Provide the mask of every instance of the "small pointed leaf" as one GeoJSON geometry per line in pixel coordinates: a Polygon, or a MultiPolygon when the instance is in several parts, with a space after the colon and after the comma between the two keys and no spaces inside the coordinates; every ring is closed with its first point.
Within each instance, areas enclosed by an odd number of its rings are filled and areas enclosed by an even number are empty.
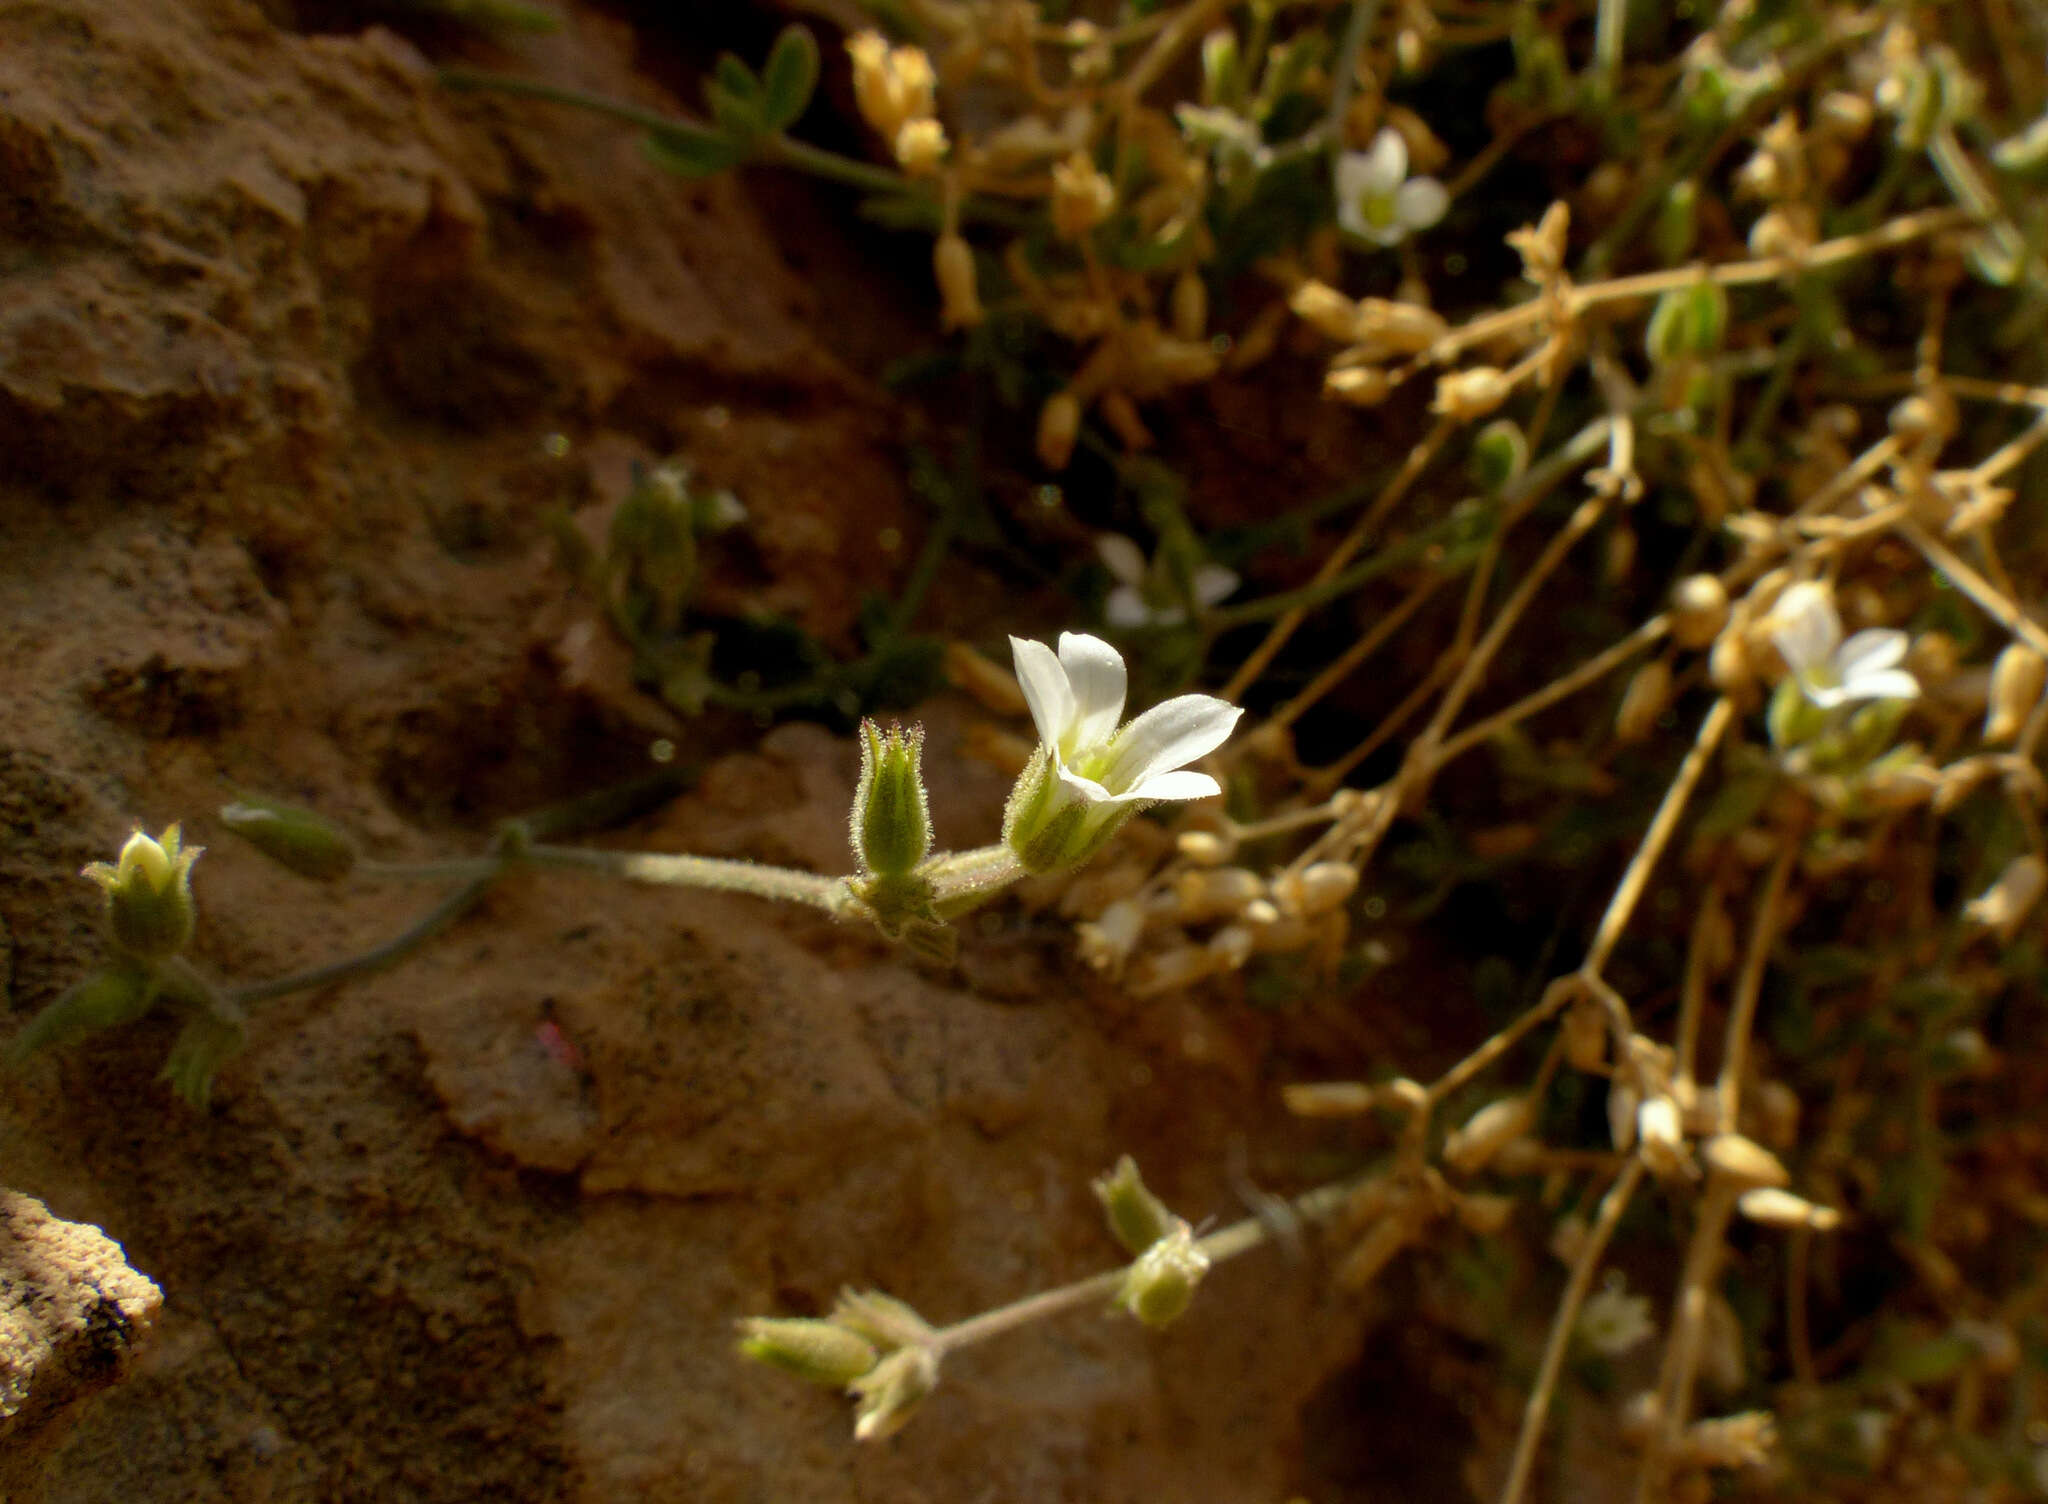
{"type": "Polygon", "coordinates": [[[762,112],[768,130],[783,131],[800,118],[808,104],[817,81],[820,65],[819,48],[812,34],[801,25],[791,25],[780,34],[765,63],[762,75],[762,112]]]}

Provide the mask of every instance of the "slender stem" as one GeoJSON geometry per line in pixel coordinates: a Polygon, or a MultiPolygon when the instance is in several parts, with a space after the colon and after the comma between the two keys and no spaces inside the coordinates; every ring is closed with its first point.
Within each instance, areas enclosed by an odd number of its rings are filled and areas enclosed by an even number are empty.
{"type": "Polygon", "coordinates": [[[1649,619],[1630,634],[1576,668],[1519,701],[1472,725],[1443,744],[1438,761],[1447,762],[1483,743],[1502,730],[1554,704],[1599,679],[1661,639],[1669,631],[1668,618],[1662,615],[1649,619]]]}
{"type": "Polygon", "coordinates": [[[587,870],[645,883],[711,889],[809,905],[837,915],[845,910],[849,899],[844,879],[736,860],[709,858],[680,854],[624,852],[538,844],[525,849],[524,859],[541,866],[587,870]]]}
{"type": "MultiPolygon", "coordinates": [[[[1062,1287],[1035,1294],[936,1331],[929,1340],[929,1348],[939,1357],[1079,1306],[1104,1301],[1115,1295],[1126,1276],[1126,1267],[1114,1268],[1062,1287]]],[[[1251,1216],[1196,1241],[1194,1246],[1214,1266],[1263,1245],[1273,1237],[1274,1227],[1268,1218],[1251,1216]]],[[[1354,1179],[1317,1187],[1287,1204],[1294,1218],[1304,1221],[1321,1221],[1339,1212],[1359,1183],[1354,1179]]]]}
{"type": "Polygon", "coordinates": [[[1751,934],[1727,1023],[1725,1047],[1717,1084],[1719,1126],[1723,1132],[1737,1132],[1740,1097],[1747,1053],[1763,977],[1778,928],[1779,914],[1790,873],[1800,849],[1802,829],[1795,825],[1781,838],[1781,846],[1754,915],[1751,934]]]}
{"type": "Polygon", "coordinates": [[[1582,970],[1596,975],[1603,971],[1631,917],[1651,873],[1720,740],[1735,717],[1733,700],[1720,698],[1703,721],[1693,744],[1667,791],[1600,924],[1582,970]]]}
{"type": "Polygon", "coordinates": [[[381,970],[396,963],[470,909],[488,892],[512,861],[509,857],[486,858],[494,864],[490,871],[474,877],[454,891],[403,932],[371,950],[346,959],[268,981],[225,988],[224,995],[233,1005],[248,1006],[300,991],[316,989],[381,970]]]}
{"type": "Polygon", "coordinates": [[[1385,644],[1446,581],[1446,576],[1433,574],[1418,583],[1395,609],[1382,616],[1369,631],[1320,672],[1304,689],[1273,713],[1271,722],[1283,727],[1291,724],[1345,679],[1364,661],[1385,644]]]}
{"type": "Polygon", "coordinates": [[[1497,1504],[1519,1504],[1532,1472],[1553,1393],[1582,1306],[1608,1244],[1643,1175],[1643,1165],[1637,1157],[1630,1160],[1602,1200],[1596,1218],[1581,1247],[1552,1322],[1534,1385],[1527,1401],[1507,1479],[1504,1483],[1497,1504]]]}
{"type": "Polygon", "coordinates": [[[503,858],[495,856],[481,856],[414,863],[390,863],[368,859],[359,859],[351,869],[352,874],[380,880],[415,881],[434,881],[465,880],[496,873],[503,865],[503,858]]]}
{"type": "Polygon", "coordinates": [[[2048,634],[2021,610],[2019,606],[1948,548],[1911,522],[1900,522],[1898,531],[1988,614],[2039,653],[2048,656],[2048,634]]]}
{"type": "Polygon", "coordinates": [[[1685,1424],[1712,1285],[1725,1245],[1725,1232],[1736,1203],[1737,1189],[1725,1176],[1714,1175],[1708,1181],[1690,1242],[1659,1376],[1657,1415],[1637,1479],[1635,1504],[1648,1504],[1661,1497],[1671,1449],[1685,1424]]]}
{"type": "Polygon", "coordinates": [[[932,882],[936,900],[943,905],[959,900],[985,897],[1023,877],[1025,871],[1008,845],[998,843],[964,852],[946,854],[925,864],[921,874],[932,882]]]}

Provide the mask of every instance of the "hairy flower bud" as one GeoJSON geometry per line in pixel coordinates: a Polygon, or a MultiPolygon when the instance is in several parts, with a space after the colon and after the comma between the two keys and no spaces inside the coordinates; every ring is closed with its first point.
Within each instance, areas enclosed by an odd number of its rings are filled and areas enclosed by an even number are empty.
{"type": "Polygon", "coordinates": [[[1182,1223],[1144,1183],[1133,1158],[1124,1154],[1111,1171],[1092,1182],[1091,1188],[1103,1207],[1112,1233],[1127,1252],[1139,1256],[1182,1223]]]}
{"type": "Polygon", "coordinates": [[[749,1318],[740,1321],[741,1336],[737,1350],[744,1356],[784,1370],[810,1382],[841,1389],[872,1371],[878,1360],[877,1350],[864,1336],[828,1320],[749,1318]]]}
{"type": "Polygon", "coordinates": [[[2012,642],[2000,653],[1994,663],[1990,682],[1984,740],[1993,744],[2003,743],[2016,737],[2040,700],[2044,686],[2048,681],[2048,661],[2026,643],[2012,642]]]}
{"type": "Polygon", "coordinates": [[[330,821],[312,812],[250,796],[221,807],[217,816],[229,830],[290,871],[318,881],[336,881],[352,871],[358,854],[350,838],[330,821]]]}
{"type": "Polygon", "coordinates": [[[1155,1329],[1166,1326],[1186,1312],[1197,1286],[1210,1268],[1210,1259],[1197,1245],[1189,1225],[1176,1219],[1176,1224],[1142,1253],[1127,1271],[1114,1302],[1145,1325],[1155,1329]]]}
{"type": "Polygon", "coordinates": [[[80,874],[100,885],[105,893],[107,922],[113,943],[124,952],[145,960],[165,959],[179,952],[190,941],[196,925],[196,912],[189,885],[191,867],[205,848],[182,846],[179,825],[172,824],[158,841],[136,831],[123,846],[117,864],[91,863],[80,874]]]}
{"type": "Polygon", "coordinates": [[[892,727],[885,733],[871,720],[863,720],[860,729],[862,767],[853,807],[852,836],[854,851],[866,874],[899,877],[912,871],[931,850],[932,830],[921,772],[923,726],[892,727]]]}

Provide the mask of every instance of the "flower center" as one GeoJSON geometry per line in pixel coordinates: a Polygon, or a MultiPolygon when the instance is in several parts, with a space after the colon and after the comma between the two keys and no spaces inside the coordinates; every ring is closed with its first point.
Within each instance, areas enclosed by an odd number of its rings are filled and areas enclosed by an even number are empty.
{"type": "Polygon", "coordinates": [[[1359,203],[1362,217],[1366,223],[1377,228],[1389,228],[1397,222],[1396,204],[1393,195],[1381,192],[1369,191],[1360,196],[1359,203]]]}

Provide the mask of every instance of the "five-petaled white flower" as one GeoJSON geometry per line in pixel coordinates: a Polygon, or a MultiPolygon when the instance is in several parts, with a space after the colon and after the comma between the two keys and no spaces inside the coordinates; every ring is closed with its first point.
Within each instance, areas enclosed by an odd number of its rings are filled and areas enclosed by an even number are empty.
{"type": "MultiPolygon", "coordinates": [[[[1097,554],[1118,582],[1105,599],[1104,612],[1110,625],[1122,628],[1179,625],[1187,615],[1179,604],[1154,604],[1152,598],[1160,593],[1159,583],[1153,581],[1151,566],[1137,543],[1123,534],[1105,533],[1097,538],[1097,554]]],[[[1241,584],[1239,574],[1221,565],[1205,563],[1193,569],[1189,582],[1198,608],[1206,609],[1228,597],[1241,584]]]]}
{"type": "Polygon", "coordinates": [[[1062,633],[1057,652],[1038,642],[1011,638],[1017,676],[1042,744],[1013,791],[1005,823],[1005,841],[1029,871],[1055,871],[1074,865],[1096,851],[1128,816],[1149,803],[1204,798],[1221,792],[1214,778],[1184,766],[1212,751],[1228,738],[1242,712],[1220,699],[1196,693],[1172,698],[1121,726],[1127,682],[1124,660],[1110,644],[1086,634],[1062,633]]]}
{"type": "Polygon", "coordinates": [[[1449,205],[1449,194],[1441,183],[1430,177],[1408,178],[1408,148],[1402,136],[1392,128],[1382,128],[1367,151],[1341,153],[1333,170],[1338,222],[1343,231],[1383,246],[1392,246],[1412,232],[1430,228],[1442,218],[1449,205]]]}
{"type": "Polygon", "coordinates": [[[1804,696],[1815,706],[1825,710],[1860,701],[1914,699],[1921,689],[1912,673],[1900,666],[1908,650],[1908,635],[1895,629],[1867,629],[1843,640],[1841,623],[1828,585],[1807,581],[1787,588],[1772,611],[1772,639],[1804,696]]]}

